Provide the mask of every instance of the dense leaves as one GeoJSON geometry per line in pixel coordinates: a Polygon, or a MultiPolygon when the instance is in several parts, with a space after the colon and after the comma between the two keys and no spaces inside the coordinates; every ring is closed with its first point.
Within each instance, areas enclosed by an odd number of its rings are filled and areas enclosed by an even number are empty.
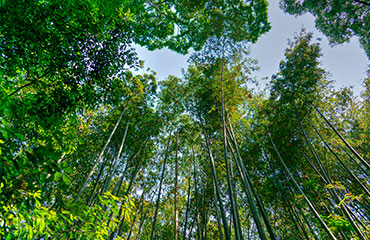
{"type": "Polygon", "coordinates": [[[370,41],[368,36],[370,29],[370,4],[368,1],[348,0],[319,1],[311,0],[305,0],[301,1],[295,0],[281,0],[281,7],[286,12],[298,16],[306,13],[310,13],[316,17],[316,27],[326,35],[332,44],[340,44],[348,41],[355,36],[359,38],[360,43],[364,49],[368,57],[370,58],[370,41]]]}
{"type": "MultiPolygon", "coordinates": [[[[0,237],[6,239],[274,239],[369,239],[370,191],[368,160],[370,155],[369,132],[369,78],[364,81],[364,90],[360,98],[354,95],[351,88],[333,89],[328,73],[320,66],[320,44],[312,42],[313,35],[303,30],[290,41],[277,73],[273,75],[264,94],[252,88],[257,61],[249,58],[249,42],[253,42],[270,28],[267,19],[267,2],[263,0],[241,1],[188,0],[90,1],[17,1],[0,1],[0,56],[1,60],[0,111],[0,237]],[[153,71],[136,71],[143,66],[132,47],[133,42],[153,50],[165,47],[184,54],[191,48],[195,50],[182,77],[170,76],[159,81],[153,71]]],[[[325,3],[304,1],[299,3],[284,1],[282,5],[286,11],[300,14],[309,10],[331,22],[328,12],[352,11],[366,19],[367,5],[358,1],[319,9],[314,6],[325,3]]],[[[366,21],[356,23],[345,15],[346,24],[322,25],[324,30],[337,32],[332,42],[340,42],[354,35],[360,36],[363,46],[367,49],[363,34],[368,28],[366,21]],[[351,32],[344,36],[336,29],[339,25],[351,32]]]]}

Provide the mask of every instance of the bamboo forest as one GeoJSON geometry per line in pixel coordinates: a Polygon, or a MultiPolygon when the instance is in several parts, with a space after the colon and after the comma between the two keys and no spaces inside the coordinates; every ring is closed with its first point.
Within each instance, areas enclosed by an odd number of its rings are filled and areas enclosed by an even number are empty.
{"type": "MultiPolygon", "coordinates": [[[[259,82],[254,73],[259,69],[258,60],[251,56],[251,46],[272,29],[268,0],[0,0],[0,238],[8,240],[84,239],[131,240],[207,240],[301,240],[365,240],[370,239],[370,68],[364,69],[365,77],[356,83],[362,87],[358,95],[349,87],[334,87],[335,80],[322,64],[322,46],[312,33],[303,27],[288,38],[276,72],[268,77],[268,83],[258,90],[254,87],[259,82]],[[154,69],[147,68],[137,52],[138,45],[150,51],[165,49],[187,56],[188,64],[180,76],[158,77],[154,69]]],[[[287,15],[298,17],[307,13],[314,18],[316,28],[332,46],[345,44],[352,38],[365,56],[370,59],[370,1],[363,0],[279,0],[280,11],[287,15]]]]}

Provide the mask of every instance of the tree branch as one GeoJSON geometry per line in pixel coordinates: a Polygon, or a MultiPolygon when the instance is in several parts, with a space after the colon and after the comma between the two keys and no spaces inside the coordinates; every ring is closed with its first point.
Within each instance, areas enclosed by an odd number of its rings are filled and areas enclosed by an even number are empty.
{"type": "Polygon", "coordinates": [[[161,8],[160,10],[159,5],[163,4],[164,3],[168,1],[163,1],[157,4],[155,4],[152,2],[148,0],[144,0],[147,1],[145,2],[152,6],[159,12],[160,16],[157,18],[161,19],[162,15],[163,15],[168,18],[172,20],[176,24],[180,23],[185,25],[187,24],[183,21],[179,19],[177,19],[161,11],[161,8]]]}
{"type": "Polygon", "coordinates": [[[232,7],[235,14],[236,15],[237,15],[237,11],[235,6],[234,5],[230,0],[227,0],[232,7]]]}
{"type": "Polygon", "coordinates": [[[158,20],[160,20],[162,16],[162,12],[159,8],[159,6],[148,0],[146,0],[147,3],[155,8],[159,13],[160,14],[158,18],[160,19],[158,20]]]}
{"type": "Polygon", "coordinates": [[[370,6],[370,3],[364,2],[366,1],[358,0],[352,0],[355,2],[360,3],[367,6],[370,6]]]}
{"type": "Polygon", "coordinates": [[[15,94],[24,88],[29,86],[33,84],[38,80],[41,78],[45,77],[46,75],[50,73],[50,71],[45,72],[43,75],[42,75],[36,78],[30,82],[20,87],[19,87],[14,91],[10,94],[9,93],[9,97],[15,94]]]}

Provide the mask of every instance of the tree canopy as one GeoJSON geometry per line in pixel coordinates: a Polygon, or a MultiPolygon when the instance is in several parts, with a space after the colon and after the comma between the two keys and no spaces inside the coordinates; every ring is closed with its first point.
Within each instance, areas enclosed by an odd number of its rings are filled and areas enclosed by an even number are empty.
{"type": "MultiPolygon", "coordinates": [[[[370,239],[370,161],[369,125],[370,121],[370,78],[364,79],[362,96],[355,96],[351,88],[334,89],[329,73],[320,65],[321,45],[313,41],[313,35],[303,29],[290,40],[277,72],[271,78],[264,92],[253,89],[258,61],[250,57],[250,45],[271,28],[267,18],[267,1],[168,0],[110,1],[0,0],[0,100],[0,238],[5,239],[174,239],[272,239],[370,239]],[[182,77],[169,76],[159,80],[153,70],[144,70],[132,44],[144,46],[150,50],[168,48],[179,53],[193,51],[182,77]]],[[[282,1],[283,10],[295,14],[312,11],[319,23],[323,18],[329,21],[317,26],[339,44],[353,35],[357,35],[366,51],[367,12],[368,3],[361,1],[299,1],[282,1]],[[331,24],[341,12],[353,12],[354,15],[342,14],[343,23],[331,24]],[[353,15],[362,21],[356,22],[353,15]]]]}
{"type": "Polygon", "coordinates": [[[370,12],[369,14],[370,5],[369,1],[351,0],[315,1],[311,0],[305,0],[301,1],[295,0],[283,0],[280,2],[281,8],[286,12],[298,16],[307,13],[311,13],[315,18],[315,23],[317,28],[328,37],[329,40],[333,45],[348,42],[354,36],[358,37],[361,45],[370,59],[370,41],[368,36],[370,29],[370,12]]]}

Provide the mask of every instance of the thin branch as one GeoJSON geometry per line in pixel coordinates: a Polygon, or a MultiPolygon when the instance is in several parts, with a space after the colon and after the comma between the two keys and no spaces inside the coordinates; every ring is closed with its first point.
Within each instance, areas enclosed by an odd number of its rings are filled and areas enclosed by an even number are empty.
{"type": "Polygon", "coordinates": [[[40,76],[35,78],[35,79],[28,83],[20,87],[19,87],[14,91],[10,94],[9,93],[9,97],[15,94],[24,88],[29,86],[33,84],[38,80],[44,77],[51,72],[49,71],[45,72],[44,74],[40,76]]]}
{"type": "Polygon", "coordinates": [[[237,15],[237,10],[233,3],[229,0],[227,0],[232,7],[235,15],[237,15]]]}
{"type": "Polygon", "coordinates": [[[152,6],[159,12],[160,16],[157,18],[161,19],[162,15],[163,15],[168,18],[175,22],[175,24],[182,23],[180,24],[187,25],[185,22],[179,19],[177,19],[161,11],[160,7],[159,9],[159,5],[160,5],[166,2],[167,1],[163,1],[157,4],[155,4],[152,2],[148,0],[144,0],[147,1],[145,2],[152,6]]]}
{"type": "Polygon", "coordinates": [[[160,20],[162,16],[162,12],[159,8],[159,6],[148,0],[146,0],[147,3],[155,8],[159,13],[160,14],[158,18],[160,20]]]}
{"type": "Polygon", "coordinates": [[[355,2],[368,6],[370,6],[370,3],[364,2],[366,1],[358,0],[352,0],[355,2]]]}

